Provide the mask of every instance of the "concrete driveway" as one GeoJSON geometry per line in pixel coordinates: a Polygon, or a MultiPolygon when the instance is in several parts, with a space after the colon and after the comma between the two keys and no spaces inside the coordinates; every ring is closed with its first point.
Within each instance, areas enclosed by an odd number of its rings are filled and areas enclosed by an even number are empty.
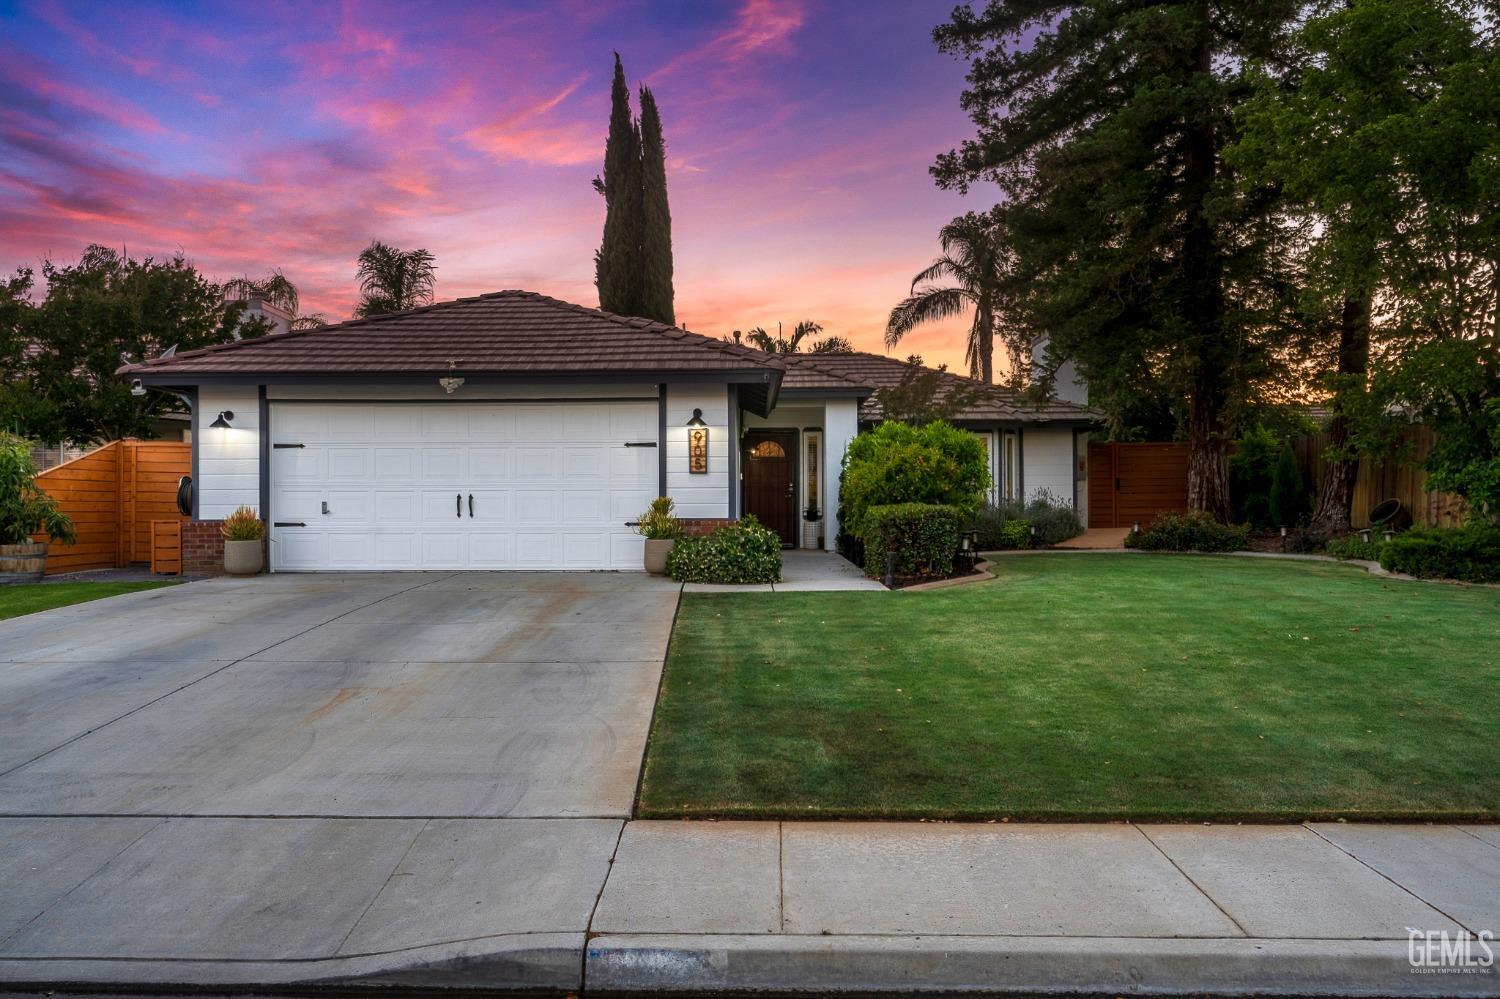
{"type": "Polygon", "coordinates": [[[70,607],[0,623],[0,885],[0,981],[201,981],[191,969],[227,968],[262,983],[253,962],[301,960],[298,978],[369,976],[391,965],[374,956],[403,950],[400,965],[450,959],[477,940],[511,983],[555,981],[560,967],[574,975],[584,930],[632,801],[678,594],[677,585],[634,574],[397,573],[297,575],[211,580],[70,607]]]}

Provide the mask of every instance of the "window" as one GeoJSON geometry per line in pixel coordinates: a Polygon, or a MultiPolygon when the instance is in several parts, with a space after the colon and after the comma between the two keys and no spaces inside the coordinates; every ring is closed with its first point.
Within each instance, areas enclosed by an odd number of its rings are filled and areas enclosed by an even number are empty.
{"type": "Polygon", "coordinates": [[[753,447],[748,454],[752,460],[763,459],[783,459],[787,456],[784,449],[777,441],[764,440],[753,447]]]}
{"type": "Polygon", "coordinates": [[[1019,499],[1019,451],[1017,435],[1013,433],[1006,433],[1004,437],[1004,454],[1003,469],[1005,485],[1004,491],[1006,499],[1019,499]]]}
{"type": "Polygon", "coordinates": [[[819,473],[820,447],[820,433],[807,433],[805,440],[806,464],[805,480],[806,484],[806,504],[809,509],[820,509],[820,477],[819,473]]]}

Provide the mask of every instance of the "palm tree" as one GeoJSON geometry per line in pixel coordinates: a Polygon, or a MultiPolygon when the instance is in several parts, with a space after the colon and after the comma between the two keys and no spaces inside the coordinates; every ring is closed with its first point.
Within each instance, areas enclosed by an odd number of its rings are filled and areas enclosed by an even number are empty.
{"type": "Polygon", "coordinates": [[[224,284],[223,288],[226,298],[241,300],[258,297],[296,316],[298,311],[299,295],[297,288],[278,268],[262,278],[251,279],[247,276],[231,279],[224,284]]]}
{"type": "MultiPolygon", "coordinates": [[[[770,353],[802,353],[802,341],[809,336],[816,336],[823,331],[822,325],[812,320],[803,320],[797,324],[790,339],[783,336],[780,323],[776,335],[772,335],[762,327],[754,327],[744,336],[750,345],[770,353]]],[[[846,338],[839,336],[829,336],[808,346],[808,353],[852,353],[853,346],[846,338]]]]}
{"type": "Polygon", "coordinates": [[[971,212],[951,221],[939,231],[942,255],[913,278],[911,294],[891,311],[885,335],[886,346],[893,349],[916,325],[960,315],[972,307],[974,311],[965,357],[972,377],[988,382],[993,381],[993,347],[1004,282],[1008,274],[1009,259],[991,220],[971,212]],[[944,277],[953,279],[952,286],[940,286],[933,283],[944,277]]]}
{"type": "Polygon", "coordinates": [[[360,281],[361,300],[355,310],[355,317],[360,318],[407,310],[431,303],[434,297],[435,277],[434,255],[425,249],[403,251],[376,240],[359,254],[357,274],[360,281]]]}

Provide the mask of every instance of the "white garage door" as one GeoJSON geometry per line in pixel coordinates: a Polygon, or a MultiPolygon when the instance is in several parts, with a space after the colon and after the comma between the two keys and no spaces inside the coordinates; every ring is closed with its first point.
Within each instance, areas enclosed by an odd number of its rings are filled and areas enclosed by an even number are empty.
{"type": "Polygon", "coordinates": [[[658,449],[658,419],[656,400],[540,403],[271,403],[271,558],[273,570],[518,569],[641,569],[642,541],[628,526],[647,506],[658,490],[658,449]]]}

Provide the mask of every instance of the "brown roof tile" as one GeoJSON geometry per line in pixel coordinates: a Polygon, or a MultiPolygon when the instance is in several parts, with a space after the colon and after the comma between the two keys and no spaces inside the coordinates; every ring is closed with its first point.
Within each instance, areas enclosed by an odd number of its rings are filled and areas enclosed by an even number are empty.
{"type": "Polygon", "coordinates": [[[397,313],[193,350],[120,368],[121,374],[266,375],[432,374],[447,371],[452,360],[461,373],[701,371],[783,370],[784,365],[772,355],[649,320],[618,316],[525,291],[502,291],[397,313]]]}

